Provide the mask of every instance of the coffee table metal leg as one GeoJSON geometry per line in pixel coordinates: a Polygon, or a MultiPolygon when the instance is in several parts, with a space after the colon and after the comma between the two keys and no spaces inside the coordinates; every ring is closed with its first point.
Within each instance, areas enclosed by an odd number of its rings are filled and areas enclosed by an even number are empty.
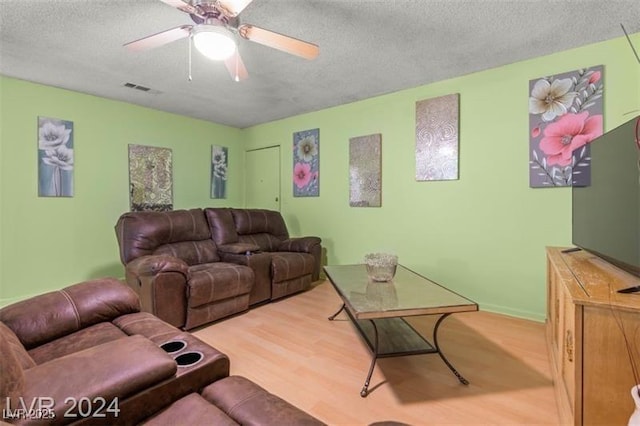
{"type": "Polygon", "coordinates": [[[378,331],[374,320],[369,320],[372,325],[374,332],[374,344],[372,350],[372,358],[368,374],[363,387],[359,395],[364,398],[369,394],[368,389],[377,358],[378,350],[378,331]]]}
{"type": "Polygon", "coordinates": [[[328,320],[334,320],[335,317],[341,312],[345,309],[345,304],[343,303],[340,309],[334,314],[329,317],[328,316],[328,320]]]}
{"type": "Polygon", "coordinates": [[[437,352],[441,358],[462,384],[467,385],[470,384],[452,365],[447,359],[444,355],[440,349],[437,338],[437,333],[440,325],[444,319],[451,314],[447,313],[441,316],[437,321],[434,328],[434,332],[433,336],[434,342],[437,352]]]}

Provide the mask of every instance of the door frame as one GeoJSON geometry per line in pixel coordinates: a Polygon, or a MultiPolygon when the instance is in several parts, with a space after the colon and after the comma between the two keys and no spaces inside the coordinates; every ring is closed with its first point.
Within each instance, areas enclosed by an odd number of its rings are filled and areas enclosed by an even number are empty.
{"type": "MultiPolygon", "coordinates": [[[[281,145],[276,144],[253,149],[249,149],[245,150],[245,167],[247,163],[246,159],[248,153],[253,152],[276,148],[278,153],[278,165],[277,169],[278,173],[278,189],[276,199],[277,197],[277,211],[281,211],[282,199],[282,172],[281,149],[281,145]]],[[[245,177],[244,182],[244,205],[247,206],[247,180],[245,177]]],[[[245,169],[245,176],[247,174],[245,169]]]]}

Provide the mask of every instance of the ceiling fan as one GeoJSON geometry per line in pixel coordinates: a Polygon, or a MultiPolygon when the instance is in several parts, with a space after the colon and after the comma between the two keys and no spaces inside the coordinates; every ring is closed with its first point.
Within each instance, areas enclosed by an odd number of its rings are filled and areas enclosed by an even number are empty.
{"type": "Polygon", "coordinates": [[[250,4],[252,0],[175,0],[159,0],[164,3],[190,15],[195,24],[186,24],[124,44],[124,47],[131,51],[141,51],[161,46],[186,37],[191,37],[194,45],[202,54],[214,60],[224,60],[227,69],[236,82],[245,79],[249,76],[246,68],[238,52],[235,34],[239,35],[245,39],[307,59],[314,59],[319,53],[319,47],[315,44],[284,35],[249,24],[241,24],[238,15],[250,4]]]}

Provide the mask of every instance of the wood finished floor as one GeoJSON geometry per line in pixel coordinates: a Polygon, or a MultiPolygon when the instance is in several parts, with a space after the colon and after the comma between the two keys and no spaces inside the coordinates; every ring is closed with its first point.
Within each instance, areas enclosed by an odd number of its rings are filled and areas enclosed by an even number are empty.
{"type": "MultiPolygon", "coordinates": [[[[454,314],[442,323],[439,333],[439,343],[444,353],[461,374],[469,380],[470,386],[461,385],[437,354],[379,359],[372,377],[369,397],[361,398],[359,393],[367,373],[371,358],[369,351],[344,312],[333,321],[326,319],[341,306],[340,300],[328,280],[315,285],[308,291],[289,298],[255,308],[248,312],[195,331],[195,335],[228,355],[231,360],[231,374],[244,376],[330,425],[368,425],[385,421],[416,426],[442,424],[468,425],[487,424],[499,425],[544,424],[558,424],[559,420],[545,343],[543,324],[485,312],[454,314]]],[[[414,317],[409,321],[418,330],[430,337],[434,318],[414,317]]]]}

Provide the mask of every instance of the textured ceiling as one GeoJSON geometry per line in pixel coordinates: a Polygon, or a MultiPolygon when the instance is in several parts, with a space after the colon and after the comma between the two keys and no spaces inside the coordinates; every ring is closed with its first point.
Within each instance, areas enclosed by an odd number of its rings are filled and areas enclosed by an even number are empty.
{"type": "Polygon", "coordinates": [[[132,53],[121,47],[124,43],[192,21],[188,15],[156,0],[0,0],[0,74],[133,103],[240,128],[446,79],[596,42],[624,36],[620,23],[631,33],[640,32],[640,0],[630,0],[254,0],[240,15],[241,21],[316,43],[321,47],[318,59],[308,61],[243,39],[239,40],[239,49],[249,73],[249,79],[239,83],[232,81],[223,64],[207,60],[194,51],[192,69],[193,80],[188,82],[188,41],[184,39],[146,52],[132,53]],[[147,93],[123,87],[128,82],[148,87],[153,91],[147,93]]]}

